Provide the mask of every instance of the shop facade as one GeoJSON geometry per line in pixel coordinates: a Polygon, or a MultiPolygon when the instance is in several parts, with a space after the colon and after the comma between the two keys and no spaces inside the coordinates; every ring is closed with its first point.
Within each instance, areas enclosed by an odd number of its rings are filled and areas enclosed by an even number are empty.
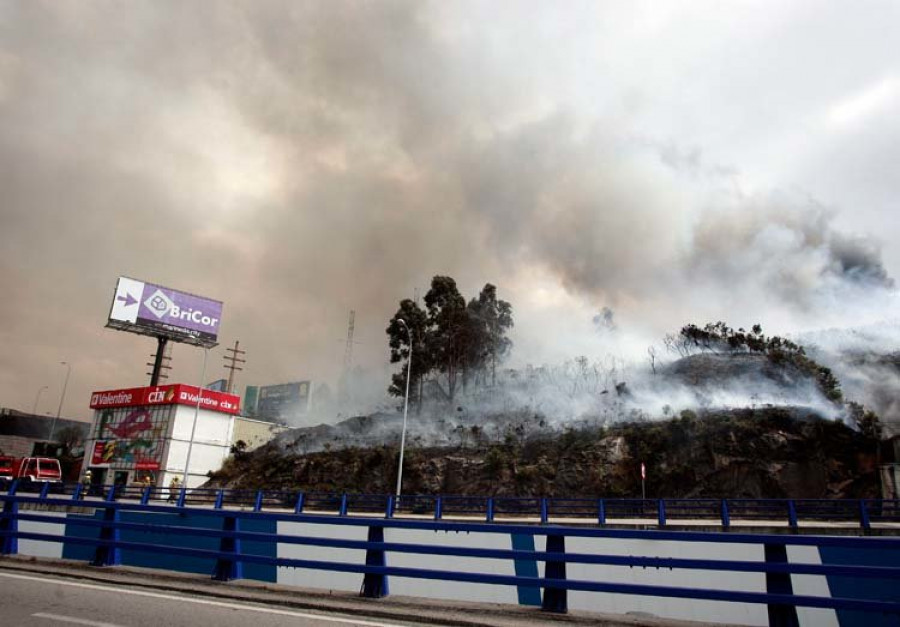
{"type": "Polygon", "coordinates": [[[219,469],[230,452],[234,430],[235,418],[240,412],[240,400],[238,396],[182,384],[100,391],[92,394],[90,407],[94,410],[93,422],[85,447],[85,457],[82,472],[90,469],[94,485],[151,485],[157,487],[167,487],[174,476],[191,488],[198,487],[207,481],[207,473],[219,469]]]}

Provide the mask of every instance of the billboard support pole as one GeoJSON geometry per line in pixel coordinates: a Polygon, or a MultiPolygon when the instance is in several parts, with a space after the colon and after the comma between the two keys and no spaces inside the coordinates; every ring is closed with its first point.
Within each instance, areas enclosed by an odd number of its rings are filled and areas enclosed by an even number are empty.
{"type": "Polygon", "coordinates": [[[158,346],[151,376],[150,386],[154,387],[158,386],[165,350],[168,340],[168,338],[164,336],[157,336],[158,346]]]}

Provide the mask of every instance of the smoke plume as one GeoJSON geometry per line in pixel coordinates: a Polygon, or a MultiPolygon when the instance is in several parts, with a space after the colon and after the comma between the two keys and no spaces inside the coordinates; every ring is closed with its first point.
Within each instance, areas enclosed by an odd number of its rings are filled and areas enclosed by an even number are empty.
{"type": "MultiPolygon", "coordinates": [[[[885,198],[897,198],[894,172],[876,168],[866,184],[817,186],[840,178],[827,167],[853,139],[853,124],[830,129],[826,112],[864,79],[892,72],[893,35],[877,28],[892,19],[876,19],[839,65],[811,33],[853,21],[839,10],[790,9],[777,24],[756,8],[725,10],[712,3],[697,21],[693,9],[657,11],[577,3],[562,9],[544,3],[236,1],[208,4],[9,2],[0,7],[0,269],[4,283],[0,309],[0,405],[29,409],[40,386],[49,386],[37,413],[51,413],[62,392],[61,360],[74,364],[64,414],[87,418],[89,391],[146,384],[152,341],[103,329],[117,275],[131,276],[225,301],[220,348],[210,352],[206,380],[222,377],[222,349],[239,339],[248,359],[237,386],[309,379],[334,386],[342,368],[349,310],[357,311],[353,360],[387,388],[385,325],[401,299],[423,294],[433,274],[453,275],[468,298],[490,281],[515,308],[513,366],[559,364],[578,355],[644,355],[647,346],[686,322],[724,319],[734,326],[762,323],[772,333],[879,320],[896,302],[893,284],[900,256],[882,262],[878,240],[892,224],[885,198]],[[616,333],[597,334],[592,319],[604,306],[615,312],[616,333]],[[776,117],[756,108],[762,93],[770,94],[776,117]],[[834,72],[837,67],[868,68],[866,74],[834,72]],[[847,220],[862,206],[865,220],[847,220]]],[[[178,346],[170,379],[194,383],[201,377],[202,351],[178,346]]],[[[857,155],[865,163],[896,163],[896,142],[883,142],[883,152],[857,155]]],[[[894,134],[897,121],[875,109],[868,122],[894,134]]]]}

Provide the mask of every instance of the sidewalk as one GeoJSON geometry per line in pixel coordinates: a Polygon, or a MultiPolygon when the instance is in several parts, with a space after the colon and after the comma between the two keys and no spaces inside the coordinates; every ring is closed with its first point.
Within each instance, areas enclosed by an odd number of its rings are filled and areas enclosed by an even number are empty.
{"type": "Polygon", "coordinates": [[[223,599],[325,613],[337,613],[371,619],[378,619],[463,627],[504,627],[558,625],[583,625],[617,627],[712,627],[716,623],[699,623],[632,615],[623,616],[581,612],[572,612],[563,615],[543,612],[538,608],[482,603],[463,603],[410,597],[390,596],[380,599],[365,599],[346,592],[327,592],[245,580],[218,583],[205,576],[131,567],[93,567],[82,562],[15,556],[1,556],[0,570],[43,574],[63,578],[223,599]]]}

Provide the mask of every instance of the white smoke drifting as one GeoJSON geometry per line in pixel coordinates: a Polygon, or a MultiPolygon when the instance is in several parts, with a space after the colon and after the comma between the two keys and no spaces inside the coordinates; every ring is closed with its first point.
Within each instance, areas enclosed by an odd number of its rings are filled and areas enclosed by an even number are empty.
{"type": "MultiPolygon", "coordinates": [[[[424,292],[433,274],[453,275],[468,298],[490,281],[515,308],[513,367],[562,362],[576,355],[643,355],[648,345],[687,322],[726,320],[733,326],[761,323],[770,334],[880,320],[895,302],[890,279],[900,269],[900,253],[890,248],[884,265],[872,234],[888,242],[898,229],[898,125],[889,78],[899,73],[894,29],[900,9],[892,2],[839,6],[694,3],[684,7],[538,2],[296,2],[236,0],[209,5],[162,0],[150,3],[7,2],[0,5],[0,269],[3,289],[0,304],[0,405],[30,408],[40,387],[48,385],[37,413],[53,412],[62,387],[61,360],[74,364],[63,413],[86,418],[89,391],[144,384],[152,341],[103,329],[116,276],[126,275],[224,300],[222,344],[209,359],[220,376],[222,349],[239,339],[248,359],[237,385],[306,380],[334,383],[341,373],[348,311],[357,311],[355,361],[388,383],[385,326],[400,300],[424,292]],[[599,337],[591,321],[604,305],[616,312],[617,337],[599,337]],[[877,106],[845,106],[883,83],[877,106]]],[[[200,351],[177,346],[170,380],[197,382],[201,369],[200,351]]]]}

